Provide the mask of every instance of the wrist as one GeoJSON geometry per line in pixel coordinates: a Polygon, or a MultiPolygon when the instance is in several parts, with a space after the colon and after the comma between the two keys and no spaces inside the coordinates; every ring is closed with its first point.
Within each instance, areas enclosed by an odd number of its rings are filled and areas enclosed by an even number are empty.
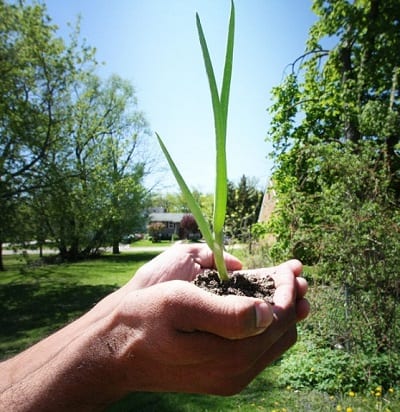
{"type": "Polygon", "coordinates": [[[89,326],[83,317],[71,324],[72,331],[67,327],[59,332],[52,338],[43,341],[14,358],[1,364],[4,383],[0,389],[0,409],[18,411],[89,411],[102,410],[125,394],[120,388],[120,378],[117,370],[118,358],[111,349],[109,342],[112,342],[114,323],[109,315],[94,322],[89,326]],[[35,355],[41,356],[42,361],[36,364],[28,361],[35,355]]]}
{"type": "Polygon", "coordinates": [[[123,382],[119,350],[120,341],[116,332],[120,328],[115,320],[115,316],[111,314],[97,321],[81,334],[67,349],[65,354],[61,356],[59,362],[61,373],[56,374],[59,382],[56,386],[63,388],[65,398],[64,402],[69,405],[64,410],[102,410],[128,393],[123,382]],[[67,359],[65,365],[63,359],[67,359]]]}

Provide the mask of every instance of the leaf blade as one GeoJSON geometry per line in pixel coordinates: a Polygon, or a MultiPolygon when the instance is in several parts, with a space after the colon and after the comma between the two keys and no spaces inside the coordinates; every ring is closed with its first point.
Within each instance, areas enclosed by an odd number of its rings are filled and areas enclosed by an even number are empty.
{"type": "Polygon", "coordinates": [[[161,148],[173,173],[175,178],[192,213],[206,242],[212,251],[214,248],[214,239],[212,233],[206,220],[199,206],[193,196],[191,192],[174,162],[162,140],[158,133],[155,133],[161,148]]]}

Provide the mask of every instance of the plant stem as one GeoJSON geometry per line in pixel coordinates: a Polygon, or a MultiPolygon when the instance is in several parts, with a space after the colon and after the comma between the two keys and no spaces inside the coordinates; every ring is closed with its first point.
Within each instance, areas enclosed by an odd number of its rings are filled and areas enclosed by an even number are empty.
{"type": "Polygon", "coordinates": [[[215,238],[213,251],[214,255],[215,265],[219,275],[221,281],[226,281],[229,279],[228,274],[225,263],[223,253],[223,240],[224,234],[223,236],[223,231],[221,231],[217,233],[214,233],[215,238]]]}

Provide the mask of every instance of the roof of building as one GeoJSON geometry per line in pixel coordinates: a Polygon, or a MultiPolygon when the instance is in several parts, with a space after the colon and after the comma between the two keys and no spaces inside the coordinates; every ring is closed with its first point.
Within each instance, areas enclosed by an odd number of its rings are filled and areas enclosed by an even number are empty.
{"type": "Polygon", "coordinates": [[[276,194],[274,188],[273,190],[272,182],[269,182],[266,189],[264,193],[263,199],[259,214],[258,221],[259,222],[264,222],[268,221],[272,214],[275,209],[276,203],[276,194]]]}
{"type": "Polygon", "coordinates": [[[150,213],[149,217],[150,221],[155,222],[167,222],[180,223],[183,217],[189,213],[150,213]]]}

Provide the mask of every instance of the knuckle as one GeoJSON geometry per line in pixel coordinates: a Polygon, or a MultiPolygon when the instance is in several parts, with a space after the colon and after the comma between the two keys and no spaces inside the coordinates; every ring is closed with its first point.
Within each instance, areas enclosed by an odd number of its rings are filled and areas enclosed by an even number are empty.
{"type": "Polygon", "coordinates": [[[253,331],[255,328],[255,318],[254,303],[249,300],[245,305],[245,301],[242,299],[237,299],[237,297],[233,297],[228,296],[226,299],[226,311],[229,315],[229,324],[232,331],[232,337],[239,339],[249,336],[249,331],[253,331]]]}

